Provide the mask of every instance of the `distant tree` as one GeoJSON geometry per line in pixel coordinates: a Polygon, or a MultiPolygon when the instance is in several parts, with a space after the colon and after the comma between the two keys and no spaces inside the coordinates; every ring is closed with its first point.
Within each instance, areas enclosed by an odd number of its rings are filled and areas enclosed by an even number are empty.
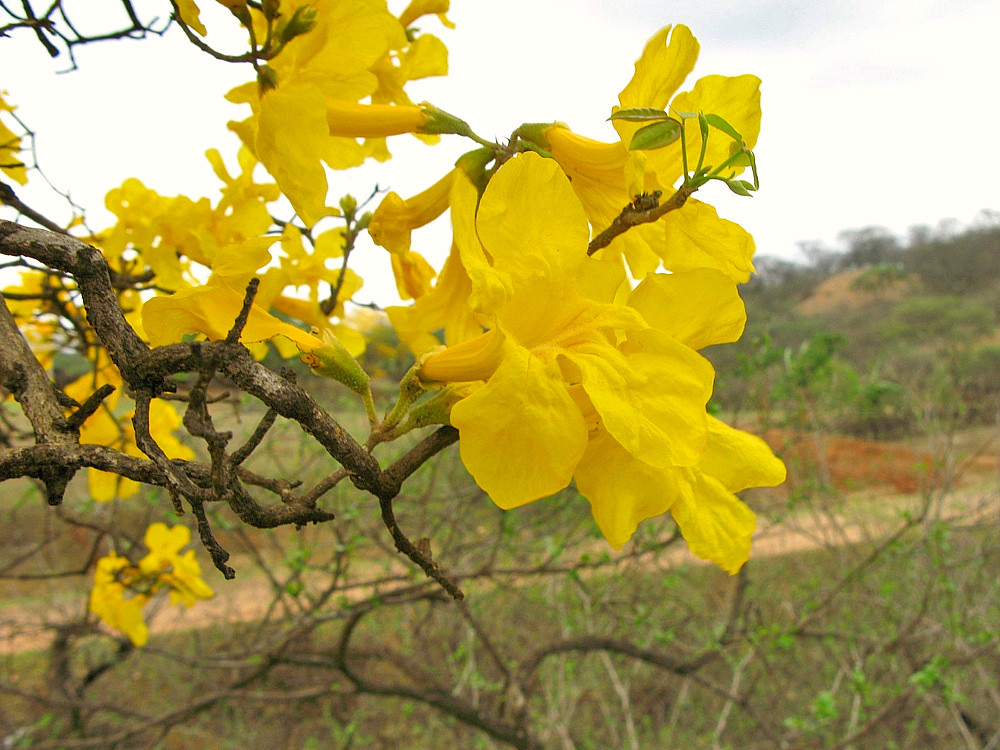
{"type": "Polygon", "coordinates": [[[844,244],[847,248],[841,260],[841,268],[860,268],[894,261],[900,252],[900,245],[898,240],[886,227],[874,225],[858,229],[845,230],[838,235],[839,241],[844,244]]]}

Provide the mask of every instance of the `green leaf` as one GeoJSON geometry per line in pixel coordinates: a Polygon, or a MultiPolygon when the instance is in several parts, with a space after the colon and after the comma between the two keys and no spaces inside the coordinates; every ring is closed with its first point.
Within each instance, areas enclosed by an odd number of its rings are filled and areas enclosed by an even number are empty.
{"type": "Polygon", "coordinates": [[[745,197],[750,197],[755,188],[753,184],[744,180],[725,180],[726,183],[732,192],[745,197]]]}
{"type": "Polygon", "coordinates": [[[703,144],[707,142],[709,134],[709,126],[707,118],[703,113],[698,113],[698,118],[700,131],[703,144]]]}
{"type": "Polygon", "coordinates": [[[720,116],[714,114],[710,114],[705,116],[706,121],[712,126],[728,135],[735,141],[741,144],[743,141],[741,134],[720,116]]]}
{"type": "Polygon", "coordinates": [[[656,121],[669,119],[669,115],[663,110],[652,108],[643,108],[639,107],[622,109],[615,112],[608,118],[609,121],[618,120],[623,120],[631,122],[639,122],[656,121]]]}
{"type": "Polygon", "coordinates": [[[739,195],[749,198],[751,193],[757,189],[754,187],[752,182],[748,182],[745,180],[727,180],[726,183],[733,192],[739,195]]]}
{"type": "Polygon", "coordinates": [[[664,147],[673,143],[679,139],[682,131],[682,123],[672,118],[652,123],[641,128],[635,132],[629,145],[629,150],[650,150],[664,147]]]}

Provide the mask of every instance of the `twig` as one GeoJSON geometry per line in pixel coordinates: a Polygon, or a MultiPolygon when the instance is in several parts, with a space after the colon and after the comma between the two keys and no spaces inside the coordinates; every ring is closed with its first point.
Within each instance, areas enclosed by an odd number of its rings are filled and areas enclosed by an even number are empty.
{"type": "Polygon", "coordinates": [[[460,588],[445,575],[438,564],[431,556],[429,539],[422,539],[419,548],[406,536],[397,523],[392,506],[392,498],[379,498],[382,519],[385,525],[391,533],[397,550],[404,554],[421,568],[427,576],[439,583],[454,599],[460,600],[464,599],[464,594],[460,588]]]}
{"type": "Polygon", "coordinates": [[[681,186],[665,203],[659,204],[659,193],[645,194],[638,195],[613,221],[611,225],[591,240],[586,253],[590,256],[608,245],[617,237],[631,228],[642,224],[656,221],[671,211],[679,209],[698,188],[686,184],[681,186]]]}

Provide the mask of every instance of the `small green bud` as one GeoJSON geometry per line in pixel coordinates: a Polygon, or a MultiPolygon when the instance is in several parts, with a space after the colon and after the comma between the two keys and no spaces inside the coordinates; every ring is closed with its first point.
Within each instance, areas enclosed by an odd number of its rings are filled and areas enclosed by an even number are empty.
{"type": "Polygon", "coordinates": [[[348,217],[352,217],[358,206],[356,198],[349,194],[345,194],[340,200],[339,205],[344,216],[348,217]]]}
{"type": "Polygon", "coordinates": [[[274,69],[265,65],[258,68],[257,80],[260,93],[262,95],[271,90],[277,88],[278,84],[278,74],[274,69]]]}
{"type": "Polygon", "coordinates": [[[295,11],[287,23],[281,31],[281,38],[283,43],[287,43],[296,37],[309,32],[316,26],[317,20],[317,13],[316,9],[310,6],[302,6],[295,11]]]}
{"type": "Polygon", "coordinates": [[[262,0],[261,7],[265,18],[269,20],[273,20],[278,16],[280,4],[280,0],[262,0]]]}
{"type": "MultiPolygon", "coordinates": [[[[300,358],[314,373],[337,380],[358,394],[364,395],[368,392],[370,380],[368,375],[350,353],[329,330],[323,330],[322,335],[324,346],[302,354],[300,358]]],[[[319,330],[314,327],[312,331],[314,335],[320,336],[319,330]]]]}

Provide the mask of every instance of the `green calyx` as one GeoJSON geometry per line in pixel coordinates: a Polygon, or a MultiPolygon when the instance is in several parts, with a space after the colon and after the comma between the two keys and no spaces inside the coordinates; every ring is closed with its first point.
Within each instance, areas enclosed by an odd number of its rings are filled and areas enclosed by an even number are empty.
{"type": "MultiPolygon", "coordinates": [[[[363,396],[369,392],[370,379],[368,375],[350,353],[328,329],[321,334],[325,345],[309,352],[302,353],[300,359],[307,364],[315,374],[331,378],[340,382],[356,393],[363,396]]],[[[320,335],[318,331],[314,330],[315,335],[320,335]]]]}

